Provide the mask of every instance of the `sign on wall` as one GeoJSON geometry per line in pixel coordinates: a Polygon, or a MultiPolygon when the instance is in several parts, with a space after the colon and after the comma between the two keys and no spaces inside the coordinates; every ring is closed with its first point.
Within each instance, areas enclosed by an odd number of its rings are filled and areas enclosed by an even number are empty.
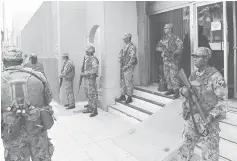
{"type": "Polygon", "coordinates": [[[215,22],[211,22],[211,31],[214,31],[221,30],[221,22],[219,21],[213,21],[215,22]]]}

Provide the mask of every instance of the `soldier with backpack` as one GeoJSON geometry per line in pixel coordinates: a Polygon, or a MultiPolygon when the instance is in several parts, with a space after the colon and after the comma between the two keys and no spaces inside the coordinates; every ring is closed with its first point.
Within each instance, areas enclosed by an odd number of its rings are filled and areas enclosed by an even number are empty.
{"type": "Polygon", "coordinates": [[[129,33],[128,33],[123,36],[123,40],[126,45],[125,44],[124,50],[121,50],[120,55],[120,60],[121,76],[120,80],[121,88],[121,96],[118,98],[114,100],[116,101],[125,101],[126,104],[128,104],[132,102],[132,98],[134,86],[134,70],[137,64],[136,49],[135,45],[131,42],[132,35],[129,33]],[[126,100],[125,94],[126,95],[128,96],[126,100]]]}
{"type": "Polygon", "coordinates": [[[49,85],[45,77],[42,73],[33,70],[29,68],[23,68],[21,65],[23,60],[21,51],[9,51],[4,55],[3,62],[6,68],[2,73],[1,78],[1,136],[3,141],[5,153],[4,152],[5,161],[31,161],[51,161],[51,157],[53,153],[54,148],[48,137],[47,130],[51,128],[54,123],[52,107],[48,104],[52,101],[52,93],[49,85]]]}

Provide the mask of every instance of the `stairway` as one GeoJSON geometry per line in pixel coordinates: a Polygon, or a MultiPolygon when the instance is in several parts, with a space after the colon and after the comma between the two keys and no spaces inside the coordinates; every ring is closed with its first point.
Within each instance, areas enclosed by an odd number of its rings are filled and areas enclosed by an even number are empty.
{"type": "MultiPolygon", "coordinates": [[[[147,119],[151,115],[156,112],[174,99],[172,95],[170,96],[165,96],[163,92],[157,91],[157,86],[153,85],[147,86],[149,87],[136,86],[134,92],[133,98],[133,102],[127,105],[122,102],[116,102],[116,104],[108,106],[108,111],[113,114],[123,119],[131,122],[135,124],[147,119]]],[[[237,102],[230,101],[232,102],[228,103],[229,106],[226,119],[221,121],[220,124],[221,131],[220,134],[220,161],[237,161],[237,106],[237,102]]],[[[201,154],[200,145],[198,144],[195,149],[195,154],[200,157],[201,154]]]]}

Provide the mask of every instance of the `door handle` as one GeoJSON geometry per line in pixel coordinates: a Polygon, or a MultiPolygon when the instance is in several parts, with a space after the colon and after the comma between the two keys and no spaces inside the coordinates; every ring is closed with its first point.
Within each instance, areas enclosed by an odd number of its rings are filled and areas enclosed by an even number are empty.
{"type": "Polygon", "coordinates": [[[234,50],[237,50],[237,47],[233,47],[234,50]]]}

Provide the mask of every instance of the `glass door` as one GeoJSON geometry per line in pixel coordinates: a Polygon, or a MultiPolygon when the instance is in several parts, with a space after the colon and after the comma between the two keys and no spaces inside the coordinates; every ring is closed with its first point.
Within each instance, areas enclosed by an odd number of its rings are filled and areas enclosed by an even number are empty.
{"type": "Polygon", "coordinates": [[[226,19],[223,17],[226,17],[226,10],[224,6],[226,2],[200,2],[195,5],[195,10],[196,14],[195,16],[196,34],[196,39],[195,43],[196,48],[199,47],[207,47],[211,49],[212,51],[212,57],[210,62],[212,66],[216,67],[222,74],[225,78],[227,81],[227,61],[226,63],[227,57],[227,46],[226,41],[227,37],[226,30],[227,32],[226,19]]]}

